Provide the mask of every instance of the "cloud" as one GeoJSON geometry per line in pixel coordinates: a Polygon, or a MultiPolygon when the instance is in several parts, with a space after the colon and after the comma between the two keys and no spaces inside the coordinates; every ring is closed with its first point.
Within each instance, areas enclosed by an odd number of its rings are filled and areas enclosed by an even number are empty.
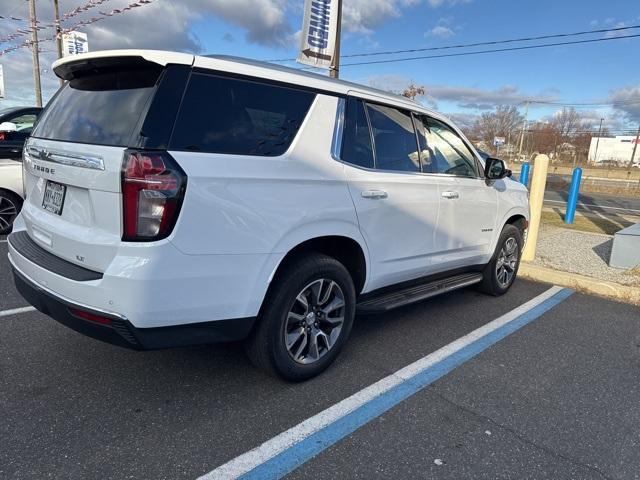
{"type": "Polygon", "coordinates": [[[505,85],[499,88],[492,90],[487,90],[475,87],[466,87],[442,85],[427,85],[425,88],[427,92],[426,97],[436,102],[441,101],[446,101],[454,103],[461,108],[476,110],[489,110],[494,108],[499,105],[513,105],[522,103],[527,100],[546,101],[554,101],[556,97],[545,93],[533,94],[526,94],[520,91],[516,86],[510,85],[505,85]]]}
{"type": "Polygon", "coordinates": [[[499,88],[491,90],[474,87],[431,84],[425,84],[403,75],[380,75],[357,80],[361,83],[368,84],[375,88],[400,94],[408,85],[413,84],[425,86],[426,95],[417,99],[431,108],[437,108],[438,102],[447,102],[455,104],[459,108],[479,111],[492,109],[500,105],[515,105],[520,104],[527,100],[550,102],[559,99],[554,91],[547,90],[537,93],[528,93],[522,92],[515,85],[505,85],[499,88]]]}
{"type": "MultiPolygon", "coordinates": [[[[190,0],[186,2],[159,1],[81,28],[89,37],[90,50],[126,48],[149,48],[200,53],[204,50],[201,41],[191,33],[191,25],[210,16],[220,18],[244,31],[247,42],[273,47],[294,46],[295,34],[287,19],[288,0],[190,0]]],[[[7,99],[2,101],[2,105],[23,104],[33,104],[34,100],[31,68],[31,53],[27,47],[0,57],[4,68],[7,99]]],[[[98,12],[121,8],[134,0],[113,0],[107,4],[90,10],[63,23],[63,27],[69,27],[80,21],[96,16],[98,12]]],[[[51,41],[42,41],[41,46],[41,68],[47,70],[55,59],[55,44],[51,41]]],[[[44,101],[48,100],[58,87],[58,81],[50,70],[42,75],[44,101]]],[[[41,22],[46,22],[53,18],[51,2],[38,2],[38,17],[41,22]]],[[[14,32],[21,25],[11,22],[1,22],[0,27],[0,36],[14,32]]],[[[67,0],[61,8],[63,13],[85,4],[87,0],[67,0]]],[[[53,33],[52,29],[40,31],[40,39],[50,37],[53,33]]],[[[1,44],[0,49],[29,39],[25,37],[8,44],[1,44]]],[[[15,16],[27,16],[26,8],[16,10],[15,16]]],[[[8,13],[2,9],[1,13],[8,13]]]]}
{"type": "Polygon", "coordinates": [[[613,110],[627,122],[637,125],[640,121],[640,83],[635,85],[631,85],[616,89],[610,92],[608,101],[614,105],[613,110]]]}
{"type": "Polygon", "coordinates": [[[439,7],[443,5],[452,6],[459,4],[469,3],[473,0],[428,0],[428,2],[430,6],[435,8],[439,7]]]}
{"type": "Polygon", "coordinates": [[[401,16],[401,8],[418,4],[420,0],[352,0],[343,3],[343,27],[346,32],[352,32],[364,34],[371,34],[375,28],[390,18],[395,18],[401,16]]]}
{"type": "Polygon", "coordinates": [[[455,35],[454,31],[450,28],[446,26],[442,25],[438,25],[428,31],[426,35],[445,39],[455,35]]]}

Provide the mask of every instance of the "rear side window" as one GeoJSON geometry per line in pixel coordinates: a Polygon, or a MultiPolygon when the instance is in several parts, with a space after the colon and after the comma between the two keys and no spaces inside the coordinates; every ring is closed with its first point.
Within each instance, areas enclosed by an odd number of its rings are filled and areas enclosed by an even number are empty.
{"type": "Polygon", "coordinates": [[[408,112],[390,107],[374,104],[366,104],[373,134],[377,169],[411,172],[420,172],[420,162],[416,137],[411,114],[408,112]]]}
{"type": "Polygon", "coordinates": [[[160,67],[151,67],[98,73],[73,79],[54,97],[42,115],[33,132],[34,137],[72,142],[119,146],[127,146],[133,135],[138,133],[136,127],[155,89],[155,84],[162,71],[160,67]]]}
{"type": "Polygon", "coordinates": [[[374,159],[370,132],[363,102],[350,96],[347,101],[345,116],[345,121],[341,159],[349,163],[363,167],[370,168],[374,168],[374,159]]]}
{"type": "Polygon", "coordinates": [[[170,144],[170,149],[227,154],[237,154],[263,156],[276,156],[284,154],[289,147],[298,131],[316,94],[307,91],[250,81],[203,74],[193,74],[191,78],[177,118],[170,144]]]}

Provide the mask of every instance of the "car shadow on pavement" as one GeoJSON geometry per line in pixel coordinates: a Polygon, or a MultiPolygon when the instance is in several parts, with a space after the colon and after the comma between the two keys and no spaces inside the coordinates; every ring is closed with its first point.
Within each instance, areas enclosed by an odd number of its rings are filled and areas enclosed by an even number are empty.
{"type": "Polygon", "coordinates": [[[611,252],[613,245],[613,239],[608,239],[600,244],[593,247],[592,250],[607,264],[609,263],[611,252]]]}

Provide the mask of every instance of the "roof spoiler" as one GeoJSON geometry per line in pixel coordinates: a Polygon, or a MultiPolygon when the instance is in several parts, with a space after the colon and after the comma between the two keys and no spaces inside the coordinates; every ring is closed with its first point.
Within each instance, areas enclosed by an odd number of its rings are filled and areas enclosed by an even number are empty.
{"type": "Polygon", "coordinates": [[[70,80],[76,77],[80,72],[85,73],[112,68],[130,68],[149,67],[153,64],[163,66],[170,64],[176,64],[193,65],[194,56],[190,54],[149,50],[107,50],[71,56],[60,59],[53,63],[52,69],[59,78],[66,80],[70,80]]]}

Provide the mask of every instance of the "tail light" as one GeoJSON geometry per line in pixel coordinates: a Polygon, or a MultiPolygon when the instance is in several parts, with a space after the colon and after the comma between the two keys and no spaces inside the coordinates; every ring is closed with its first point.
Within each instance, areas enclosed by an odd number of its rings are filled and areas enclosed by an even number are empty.
{"type": "Polygon", "coordinates": [[[185,174],[175,161],[167,152],[159,151],[127,150],[124,157],[122,171],[123,214],[124,224],[123,241],[150,241],[157,240],[167,237],[171,232],[177,220],[184,196],[187,178],[185,174]]]}

